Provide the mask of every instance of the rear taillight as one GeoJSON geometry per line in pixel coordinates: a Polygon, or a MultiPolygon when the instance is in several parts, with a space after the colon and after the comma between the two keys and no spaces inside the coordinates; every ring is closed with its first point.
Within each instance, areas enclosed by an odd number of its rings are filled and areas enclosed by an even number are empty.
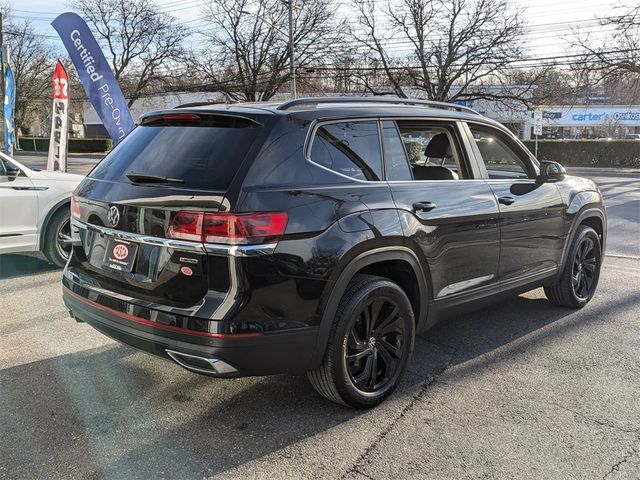
{"type": "Polygon", "coordinates": [[[188,211],[180,211],[175,216],[167,232],[167,238],[197,241],[208,243],[225,243],[236,244],[271,239],[281,236],[285,231],[288,217],[286,213],[245,213],[241,214],[221,213],[211,213],[188,211]]]}
{"type": "Polygon", "coordinates": [[[71,197],[71,215],[73,218],[80,219],[81,214],[80,209],[79,199],[78,195],[74,194],[71,197]]]}
{"type": "Polygon", "coordinates": [[[249,214],[205,214],[203,225],[203,241],[213,243],[226,239],[237,239],[280,236],[284,233],[287,221],[287,213],[251,213],[249,214]]]}
{"type": "Polygon", "coordinates": [[[186,240],[197,241],[202,241],[202,231],[203,213],[201,212],[180,211],[175,216],[167,232],[167,238],[186,240]]]}

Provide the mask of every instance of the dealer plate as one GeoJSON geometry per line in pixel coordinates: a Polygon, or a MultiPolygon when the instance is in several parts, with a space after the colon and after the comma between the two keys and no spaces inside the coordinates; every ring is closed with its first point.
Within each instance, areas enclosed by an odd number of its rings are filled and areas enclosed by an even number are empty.
{"type": "Polygon", "coordinates": [[[107,267],[118,271],[127,272],[131,272],[138,249],[138,244],[131,242],[113,238],[109,240],[107,245],[104,262],[107,267]]]}

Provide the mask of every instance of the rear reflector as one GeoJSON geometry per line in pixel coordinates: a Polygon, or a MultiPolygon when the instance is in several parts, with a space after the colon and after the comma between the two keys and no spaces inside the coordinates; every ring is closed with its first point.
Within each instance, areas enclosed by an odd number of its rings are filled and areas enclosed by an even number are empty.
{"type": "Polygon", "coordinates": [[[281,236],[285,231],[288,217],[286,213],[281,212],[273,213],[245,213],[241,214],[196,212],[192,211],[180,211],[175,216],[167,232],[167,238],[197,241],[208,243],[241,243],[246,239],[270,239],[281,236]]]}
{"type": "MultiPolygon", "coordinates": [[[[166,325],[162,323],[123,312],[109,307],[93,301],[73,291],[64,285],[63,290],[69,295],[82,302],[104,312],[141,324],[159,329],[182,333],[191,335],[195,335],[223,339],[242,339],[262,336],[263,332],[229,333],[212,333],[208,331],[203,331],[180,327],[173,325],[166,325]]],[[[204,321],[202,325],[207,325],[209,322],[204,321]]],[[[153,310],[149,309],[150,313],[153,310]]]]}

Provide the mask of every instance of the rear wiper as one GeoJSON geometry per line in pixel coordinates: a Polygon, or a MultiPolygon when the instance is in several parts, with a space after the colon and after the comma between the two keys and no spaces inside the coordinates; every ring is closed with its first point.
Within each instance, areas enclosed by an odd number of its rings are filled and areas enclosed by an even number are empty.
{"type": "Polygon", "coordinates": [[[125,175],[133,182],[136,183],[185,183],[184,179],[165,177],[167,176],[161,176],[139,173],[131,172],[125,175]]]}

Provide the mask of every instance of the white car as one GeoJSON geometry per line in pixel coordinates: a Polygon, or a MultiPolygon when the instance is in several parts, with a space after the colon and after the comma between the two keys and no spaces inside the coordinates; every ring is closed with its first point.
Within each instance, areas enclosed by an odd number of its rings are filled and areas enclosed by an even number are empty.
{"type": "Polygon", "coordinates": [[[71,248],[70,225],[70,203],[72,192],[84,177],[80,175],[58,172],[41,171],[28,168],[0,152],[0,254],[19,252],[42,251],[51,262],[59,266],[65,266],[71,248]]]}

